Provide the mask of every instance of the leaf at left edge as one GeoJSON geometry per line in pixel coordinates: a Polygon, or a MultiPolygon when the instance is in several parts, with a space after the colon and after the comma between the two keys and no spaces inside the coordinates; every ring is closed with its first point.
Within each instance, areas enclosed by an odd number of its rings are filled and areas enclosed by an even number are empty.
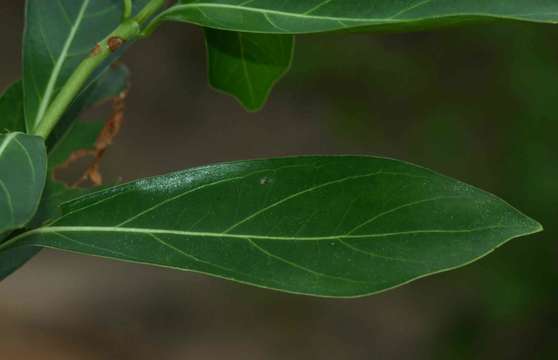
{"type": "Polygon", "coordinates": [[[248,111],[258,111],[265,103],[274,85],[287,72],[291,65],[294,48],[294,37],[290,35],[263,34],[235,32],[204,28],[208,55],[208,64],[209,82],[215,88],[235,97],[248,111]]]}
{"type": "MultiPolygon", "coordinates": [[[[129,72],[125,65],[119,64],[106,69],[98,79],[83,91],[63,117],[48,142],[53,144],[48,153],[48,163],[47,178],[40,205],[31,223],[36,226],[61,214],[59,206],[62,202],[67,201],[86,193],[91,189],[71,188],[54,179],[54,168],[65,161],[73,151],[83,148],[92,148],[99,133],[105,124],[101,121],[85,122],[73,120],[83,109],[97,104],[117,95],[127,87],[129,79],[129,72]]],[[[21,80],[11,86],[0,100],[0,111],[10,114],[9,118],[1,117],[0,122],[3,128],[11,130],[24,129],[22,91],[21,80]]],[[[22,266],[40,251],[40,247],[22,247],[9,249],[0,253],[0,281],[7,277],[22,266]]],[[[0,243],[9,235],[8,233],[0,234],[0,243]]]]}
{"type": "Polygon", "coordinates": [[[42,138],[17,132],[0,135],[0,232],[4,232],[17,229],[26,225],[36,212],[43,189],[46,177],[47,160],[45,143],[42,138]]]}
{"type": "MultiPolygon", "coordinates": [[[[0,135],[0,185],[1,189],[0,204],[0,243],[6,238],[10,232],[26,225],[32,218],[37,210],[46,178],[46,148],[42,138],[17,132],[0,135]]],[[[39,248],[15,248],[0,252],[0,281],[22,265],[38,252],[39,248]]]]}
{"type": "MultiPolygon", "coordinates": [[[[21,79],[11,84],[0,97],[0,133],[5,131],[10,132],[25,131],[25,124],[23,114],[23,92],[21,79]]],[[[32,247],[25,247],[8,250],[0,253],[0,281],[19,268],[37,253],[40,251],[40,248],[32,247]]],[[[9,231],[4,233],[0,232],[0,244],[9,235],[9,231]]]]}

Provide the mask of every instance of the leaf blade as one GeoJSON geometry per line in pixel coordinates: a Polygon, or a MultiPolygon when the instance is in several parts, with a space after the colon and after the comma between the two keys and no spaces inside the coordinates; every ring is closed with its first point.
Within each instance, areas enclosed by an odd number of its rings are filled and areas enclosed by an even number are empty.
{"type": "Polygon", "coordinates": [[[304,157],[240,162],[216,165],[134,182],[82,197],[65,205],[65,215],[47,226],[25,235],[22,244],[43,246],[129,261],[199,272],[254,285],[288,292],[331,297],[356,297],[383,291],[421,277],[465,265],[485,255],[512,238],[540,231],[540,225],[492,195],[419,167],[389,159],[349,157],[304,157]]]}
{"type": "Polygon", "coordinates": [[[183,21],[206,27],[234,31],[295,34],[334,31],[358,28],[370,30],[396,29],[403,26],[428,24],[441,25],[454,22],[458,18],[469,20],[473,18],[488,18],[549,23],[558,23],[558,4],[542,0],[524,0],[504,2],[496,0],[473,1],[467,0],[458,1],[448,0],[433,1],[415,0],[394,1],[384,0],[361,0],[349,3],[342,0],[303,0],[276,2],[267,0],[241,1],[218,0],[182,0],[161,14],[156,21],[183,21]]]}
{"type": "Polygon", "coordinates": [[[0,170],[0,191],[1,195],[0,206],[0,233],[25,226],[32,218],[38,207],[46,176],[46,149],[42,138],[31,136],[18,132],[0,135],[0,170]]]}
{"type": "Polygon", "coordinates": [[[288,70],[291,65],[294,49],[294,38],[290,35],[277,35],[245,33],[224,31],[205,28],[205,34],[208,57],[209,79],[211,85],[218,90],[233,96],[249,111],[257,111],[264,105],[273,87],[288,70]]]}

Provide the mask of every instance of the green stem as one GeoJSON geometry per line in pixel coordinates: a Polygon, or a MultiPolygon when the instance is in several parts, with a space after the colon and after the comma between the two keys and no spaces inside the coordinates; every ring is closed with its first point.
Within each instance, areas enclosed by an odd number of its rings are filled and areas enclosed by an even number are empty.
{"type": "Polygon", "coordinates": [[[121,39],[121,41],[127,41],[132,39],[139,34],[140,30],[139,25],[133,20],[127,21],[118,26],[109,36],[98,44],[87,58],[82,61],[66,82],[54,100],[48,108],[44,116],[40,121],[33,134],[47,138],[60,118],[73,100],[86,83],[90,76],[98,66],[102,64],[110,55],[112,51],[109,45],[109,39],[121,39]]]}
{"type": "Polygon", "coordinates": [[[165,0],[151,0],[138,14],[135,18],[135,19],[139,24],[143,24],[156,14],[165,4],[165,0]]]}
{"type": "Polygon", "coordinates": [[[54,100],[49,106],[44,116],[40,121],[33,133],[46,139],[68,107],[87,82],[92,74],[123,42],[132,41],[141,37],[141,26],[154,15],[165,4],[165,0],[151,0],[138,14],[136,17],[126,20],[119,25],[113,32],[100,42],[96,46],[88,57],[81,62],[66,82],[54,100]]]}
{"type": "Polygon", "coordinates": [[[122,16],[123,21],[127,20],[128,19],[132,16],[132,0],[123,0],[123,18],[122,16]]]}

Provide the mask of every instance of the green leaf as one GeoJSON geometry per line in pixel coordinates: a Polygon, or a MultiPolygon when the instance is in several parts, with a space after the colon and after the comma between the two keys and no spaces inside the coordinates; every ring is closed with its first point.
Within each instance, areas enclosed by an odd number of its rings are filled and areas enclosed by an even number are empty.
{"type": "Polygon", "coordinates": [[[43,139],[39,137],[22,134],[17,132],[0,135],[0,233],[23,227],[30,221],[37,210],[45,182],[47,161],[46,160],[46,151],[43,139]]]}
{"type": "Polygon", "coordinates": [[[310,33],[360,28],[367,30],[405,29],[411,26],[416,27],[452,24],[458,21],[487,18],[492,18],[551,23],[558,23],[558,2],[546,0],[372,0],[287,0],[283,1],[269,0],[180,0],[177,4],[163,12],[154,23],[165,20],[189,22],[206,27],[235,31],[277,33],[310,33]]]}
{"type": "MultiPolygon", "coordinates": [[[[7,130],[10,132],[25,131],[25,123],[23,113],[23,91],[21,81],[17,81],[9,87],[6,91],[0,98],[0,132],[7,130]]],[[[32,247],[23,247],[0,252],[0,280],[4,279],[40,251],[40,248],[32,247]]],[[[0,222],[4,224],[4,229],[0,230],[0,244],[9,235],[9,231],[2,233],[8,228],[19,227],[25,220],[20,221],[20,224],[13,224],[10,216],[9,225],[6,225],[7,218],[4,213],[0,210],[1,215],[0,222]]],[[[26,169],[20,166],[16,167],[4,162],[6,158],[0,157],[0,174],[11,171],[8,169],[26,169]]],[[[2,192],[0,203],[0,208],[5,211],[8,204],[5,197],[7,193],[2,192]]],[[[7,175],[0,175],[0,182],[6,181],[2,179],[7,175]]],[[[26,210],[27,214],[32,213],[32,210],[26,210]]],[[[29,219],[29,215],[24,215],[23,218],[29,219]]],[[[8,147],[4,152],[7,156],[8,147]]],[[[34,204],[29,204],[33,210],[34,204]]],[[[0,135],[0,140],[4,136],[9,135],[0,135]]],[[[10,193],[10,201],[12,194],[10,193]]]]}
{"type": "Polygon", "coordinates": [[[46,226],[22,235],[12,243],[41,246],[135,262],[204,273],[253,285],[301,294],[337,297],[352,297],[376,293],[427,275],[459,267],[478,259],[513,238],[541,231],[541,226],[493,195],[420,167],[394,160],[370,157],[339,156],[335,157],[304,157],[236,162],[209,166],[133,182],[88,195],[64,205],[65,215],[46,226]]]}
{"type": "Polygon", "coordinates": [[[211,85],[217,89],[234,96],[244,107],[251,111],[255,111],[261,108],[266,101],[273,86],[287,71],[291,64],[294,46],[294,39],[292,35],[276,35],[233,32],[210,29],[205,29],[208,57],[209,77],[211,85]]]}
{"type": "Polygon", "coordinates": [[[23,93],[21,81],[17,81],[8,88],[0,97],[0,132],[21,132],[25,131],[25,126],[23,112],[23,93]]]}
{"type": "MultiPolygon", "coordinates": [[[[33,0],[27,0],[26,15],[26,26],[24,35],[23,68],[24,104],[26,118],[27,130],[32,131],[43,117],[50,104],[80,62],[90,54],[95,45],[117,27],[121,20],[123,8],[121,0],[59,0],[55,1],[33,0]]],[[[115,59],[111,57],[99,70],[92,79],[115,59]]],[[[136,9],[149,0],[135,0],[134,4],[136,9]]]]}

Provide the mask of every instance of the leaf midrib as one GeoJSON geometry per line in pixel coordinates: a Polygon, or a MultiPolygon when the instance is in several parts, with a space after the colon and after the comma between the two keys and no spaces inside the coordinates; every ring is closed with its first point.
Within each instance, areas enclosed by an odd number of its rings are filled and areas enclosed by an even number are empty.
{"type": "Polygon", "coordinates": [[[364,234],[358,235],[343,234],[327,236],[312,236],[308,237],[294,236],[275,236],[251,234],[233,234],[221,232],[203,232],[179,230],[149,228],[102,226],[49,226],[36,229],[20,235],[22,237],[26,237],[35,234],[62,233],[90,232],[115,233],[156,234],[161,234],[185,236],[239,239],[271,240],[286,241],[327,241],[349,239],[355,239],[378,238],[402,235],[445,233],[470,233],[490,230],[508,228],[506,229],[525,228],[527,226],[516,226],[495,225],[491,226],[467,229],[438,229],[414,230],[397,232],[364,234]]]}
{"type": "MultiPolygon", "coordinates": [[[[238,5],[228,4],[202,3],[193,3],[189,4],[175,5],[160,15],[163,15],[167,12],[174,12],[174,10],[178,10],[190,8],[198,9],[201,8],[218,8],[240,10],[271,14],[283,16],[295,17],[308,19],[339,21],[378,22],[390,22],[413,21],[429,18],[430,17],[423,17],[411,19],[407,19],[395,18],[412,9],[404,9],[399,11],[395,14],[390,16],[377,18],[347,17],[340,17],[320,15],[314,15],[285,11],[238,5]]],[[[449,13],[443,16],[487,16],[504,18],[507,17],[532,16],[547,14],[550,13],[516,13],[501,15],[494,14],[490,12],[462,12],[460,13],[449,13]]]]}

